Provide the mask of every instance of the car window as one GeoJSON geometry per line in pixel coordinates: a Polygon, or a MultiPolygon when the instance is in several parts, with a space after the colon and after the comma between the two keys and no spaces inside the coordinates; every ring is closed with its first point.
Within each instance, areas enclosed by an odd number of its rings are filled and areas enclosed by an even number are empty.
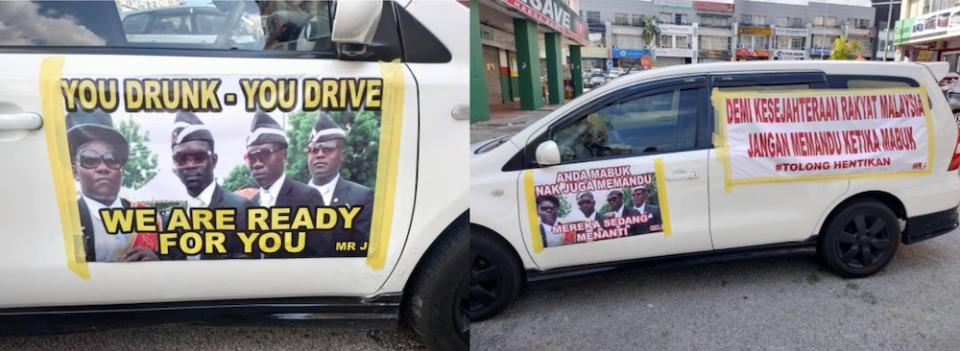
{"type": "Polygon", "coordinates": [[[576,162],[617,155],[640,155],[663,152],[681,151],[691,149],[695,146],[695,129],[698,112],[698,102],[699,90],[695,88],[686,89],[669,89],[637,95],[610,103],[572,123],[555,129],[550,138],[558,144],[563,162],[576,162]]]}
{"type": "Polygon", "coordinates": [[[919,83],[910,78],[894,76],[872,75],[830,75],[828,78],[829,87],[833,89],[841,89],[845,88],[852,89],[892,88],[915,87],[919,87],[919,83]]]}
{"type": "MultiPolygon", "coordinates": [[[[42,1],[0,2],[0,47],[16,47],[20,48],[43,47],[123,49],[125,53],[133,49],[195,49],[224,52],[224,56],[241,56],[269,51],[269,56],[290,57],[337,57],[341,54],[331,39],[334,10],[333,1],[204,1],[170,2],[178,4],[156,6],[154,1],[118,1],[114,2],[106,1],[42,1]]],[[[394,3],[385,0],[379,24],[373,40],[377,44],[368,46],[367,50],[350,58],[352,60],[377,61],[390,61],[402,57],[394,3]]]]}
{"type": "Polygon", "coordinates": [[[874,80],[866,79],[855,79],[847,81],[847,87],[852,89],[883,88],[907,88],[912,86],[909,83],[897,81],[874,80]]]}
{"type": "Polygon", "coordinates": [[[780,85],[756,85],[746,86],[724,87],[719,87],[720,91],[728,92],[743,91],[770,91],[787,90],[806,89],[810,89],[810,84],[782,84],[780,85]]]}
{"type": "Polygon", "coordinates": [[[140,34],[145,32],[147,28],[148,21],[150,17],[148,14],[135,14],[125,17],[123,20],[123,29],[125,33],[130,34],[140,34]]]}
{"type": "Polygon", "coordinates": [[[163,14],[154,17],[154,20],[147,33],[152,34],[191,34],[192,31],[189,17],[189,13],[173,13],[169,14],[163,14]]]}
{"type": "MultiPolygon", "coordinates": [[[[195,16],[196,22],[196,28],[195,33],[200,34],[216,34],[215,30],[221,27],[225,19],[225,14],[217,14],[209,13],[211,14],[200,13],[195,16]]],[[[241,33],[249,35],[253,33],[241,33]]]]}

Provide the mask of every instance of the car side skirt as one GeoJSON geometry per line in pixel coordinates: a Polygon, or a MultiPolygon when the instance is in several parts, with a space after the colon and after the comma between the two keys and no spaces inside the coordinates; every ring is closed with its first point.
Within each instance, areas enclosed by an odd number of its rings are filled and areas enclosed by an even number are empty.
{"type": "Polygon", "coordinates": [[[691,253],[638,259],[561,268],[543,271],[527,270],[527,282],[532,285],[556,280],[569,279],[607,272],[638,269],[660,268],[701,264],[745,259],[750,258],[787,255],[792,254],[805,254],[814,252],[816,248],[816,236],[812,236],[806,240],[799,242],[782,243],[691,253]]]}
{"type": "Polygon", "coordinates": [[[297,327],[376,328],[393,328],[398,325],[401,296],[397,294],[370,298],[348,297],[316,297],[203,301],[107,305],[21,308],[0,309],[0,336],[40,335],[98,331],[113,329],[146,327],[175,324],[188,325],[297,327]]]}

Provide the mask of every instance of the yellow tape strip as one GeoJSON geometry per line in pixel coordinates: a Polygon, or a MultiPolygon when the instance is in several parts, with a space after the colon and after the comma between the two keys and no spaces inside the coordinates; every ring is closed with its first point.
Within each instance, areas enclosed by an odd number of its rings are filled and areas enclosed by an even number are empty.
{"type": "Polygon", "coordinates": [[[661,213],[661,220],[664,237],[669,237],[672,232],[669,210],[668,199],[666,188],[666,182],[663,158],[656,158],[654,161],[655,177],[656,175],[659,208],[661,213]]]}
{"type": "Polygon", "coordinates": [[[401,140],[401,130],[403,117],[404,91],[405,86],[401,63],[397,62],[380,62],[380,68],[383,79],[383,102],[381,113],[380,145],[378,153],[374,203],[368,252],[366,264],[374,270],[379,271],[384,267],[388,249],[389,240],[392,228],[392,223],[398,173],[399,155],[401,140]]]}
{"type": "Polygon", "coordinates": [[[87,265],[80,221],[79,209],[77,205],[77,193],[72,174],[68,143],[66,137],[65,109],[60,90],[60,82],[65,58],[61,56],[46,57],[41,64],[39,81],[43,120],[43,126],[54,189],[62,226],[64,245],[68,269],[84,280],[90,279],[90,275],[87,265]]]}
{"type": "Polygon", "coordinates": [[[523,181],[524,191],[527,207],[527,211],[529,223],[531,243],[534,254],[542,251],[544,247],[540,231],[539,220],[536,201],[534,182],[534,175],[533,170],[527,170],[523,172],[523,181]]]}
{"type": "Polygon", "coordinates": [[[727,138],[726,109],[722,108],[725,95],[721,95],[718,88],[714,88],[711,95],[716,119],[716,130],[714,134],[714,143],[717,154],[717,159],[723,165],[724,175],[724,188],[725,192],[731,192],[733,187],[732,178],[732,173],[731,164],[729,156],[729,147],[726,142],[727,138]]]}
{"type": "Polygon", "coordinates": [[[849,89],[813,90],[792,90],[763,93],[759,92],[721,92],[715,87],[712,92],[711,98],[716,118],[716,130],[713,137],[718,161],[722,163],[724,168],[724,188],[726,192],[731,192],[734,185],[764,184],[789,182],[858,179],[889,179],[932,174],[934,151],[934,134],[932,118],[926,86],[922,85],[916,88],[849,89]],[[923,102],[928,138],[928,156],[926,169],[919,171],[856,174],[788,177],[759,177],[741,180],[733,180],[729,152],[729,147],[726,143],[727,137],[726,111],[724,101],[731,98],[742,98],[796,96],[836,96],[874,94],[904,94],[906,93],[920,93],[923,102]]]}
{"type": "Polygon", "coordinates": [[[926,125],[928,136],[928,156],[927,167],[923,173],[932,174],[933,163],[935,152],[935,143],[933,123],[931,108],[929,105],[930,100],[927,91],[927,87],[922,84],[920,86],[922,103],[923,102],[926,125]]]}

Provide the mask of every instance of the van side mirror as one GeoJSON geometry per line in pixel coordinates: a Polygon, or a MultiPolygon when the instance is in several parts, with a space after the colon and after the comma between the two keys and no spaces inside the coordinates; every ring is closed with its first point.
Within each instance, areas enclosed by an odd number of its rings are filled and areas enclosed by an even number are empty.
{"type": "Polygon", "coordinates": [[[380,21],[383,3],[382,1],[349,0],[340,0],[335,3],[336,9],[331,34],[331,40],[338,44],[341,54],[350,57],[357,57],[363,55],[367,49],[367,45],[372,42],[380,21]]]}
{"type": "Polygon", "coordinates": [[[536,157],[536,161],[539,165],[546,166],[555,165],[561,163],[561,157],[558,145],[553,140],[547,140],[538,145],[535,153],[536,157]]]}

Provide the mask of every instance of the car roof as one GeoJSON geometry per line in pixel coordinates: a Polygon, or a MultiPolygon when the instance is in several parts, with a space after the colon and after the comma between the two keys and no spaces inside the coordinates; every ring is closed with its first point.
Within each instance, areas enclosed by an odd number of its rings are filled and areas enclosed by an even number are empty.
{"type": "Polygon", "coordinates": [[[785,72],[810,71],[821,71],[832,74],[867,74],[876,75],[882,71],[884,75],[912,77],[920,69],[924,67],[915,63],[903,62],[834,61],[814,61],[764,61],[709,63],[673,66],[644,70],[637,74],[624,75],[614,80],[603,90],[610,90],[644,81],[671,77],[703,74],[785,72]],[[891,69],[894,65],[907,69],[891,69]]]}

